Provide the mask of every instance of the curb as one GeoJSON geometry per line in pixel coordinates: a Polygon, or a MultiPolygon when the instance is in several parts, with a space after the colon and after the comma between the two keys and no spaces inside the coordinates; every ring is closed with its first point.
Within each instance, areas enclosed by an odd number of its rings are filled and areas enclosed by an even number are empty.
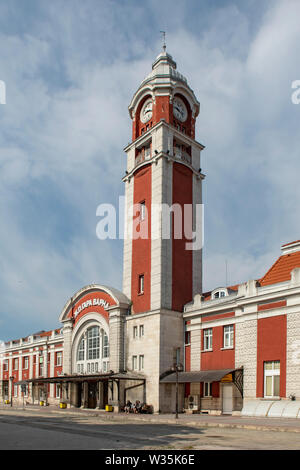
{"type": "MultiPolygon", "coordinates": [[[[130,423],[144,422],[156,424],[173,424],[200,428],[203,427],[209,427],[233,429],[243,429],[261,431],[286,432],[300,433],[300,427],[290,427],[285,425],[281,426],[275,426],[270,423],[270,425],[242,423],[225,423],[205,421],[187,421],[183,419],[171,419],[162,417],[158,419],[152,416],[145,417],[133,417],[126,415],[126,416],[110,414],[105,414],[105,412],[83,411],[77,412],[73,411],[57,410],[38,408],[30,408],[14,407],[13,410],[29,412],[33,411],[37,412],[47,411],[48,414],[59,415],[77,417],[83,416],[84,417],[99,417],[109,421],[110,419],[112,421],[116,419],[123,422],[132,422],[130,423]]],[[[7,409],[3,407],[0,407],[0,412],[7,409]]],[[[12,411],[11,409],[6,411],[12,411]]]]}

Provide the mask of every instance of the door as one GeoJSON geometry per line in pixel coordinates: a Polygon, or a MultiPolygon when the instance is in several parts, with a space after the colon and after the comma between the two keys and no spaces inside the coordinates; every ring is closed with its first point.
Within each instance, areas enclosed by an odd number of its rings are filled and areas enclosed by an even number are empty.
{"type": "Polygon", "coordinates": [[[222,391],[223,389],[223,414],[232,414],[233,408],[233,402],[232,404],[233,399],[232,386],[231,384],[223,384],[222,391]]]}
{"type": "Polygon", "coordinates": [[[96,408],[97,404],[97,388],[98,384],[97,382],[93,382],[88,384],[88,408],[96,408]]]}

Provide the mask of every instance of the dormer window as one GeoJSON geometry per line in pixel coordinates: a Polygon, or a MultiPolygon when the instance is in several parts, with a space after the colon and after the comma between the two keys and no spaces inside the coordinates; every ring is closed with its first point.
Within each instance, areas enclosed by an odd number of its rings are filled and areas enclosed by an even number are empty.
{"type": "Polygon", "coordinates": [[[219,299],[224,297],[228,295],[227,289],[218,289],[212,292],[212,299],[219,299]]]}

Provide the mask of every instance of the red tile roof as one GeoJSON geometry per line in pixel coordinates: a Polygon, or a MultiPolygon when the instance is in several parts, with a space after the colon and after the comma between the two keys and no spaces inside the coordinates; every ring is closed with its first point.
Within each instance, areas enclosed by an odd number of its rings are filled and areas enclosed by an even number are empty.
{"type": "Polygon", "coordinates": [[[300,269],[300,251],[280,256],[268,271],[259,281],[261,286],[264,286],[282,282],[287,281],[291,279],[291,272],[294,268],[299,267],[300,269]]]}

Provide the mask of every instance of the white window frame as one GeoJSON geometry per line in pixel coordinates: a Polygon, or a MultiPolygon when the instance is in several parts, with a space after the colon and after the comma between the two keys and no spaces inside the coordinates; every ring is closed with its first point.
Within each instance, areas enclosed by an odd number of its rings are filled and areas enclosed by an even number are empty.
{"type": "Polygon", "coordinates": [[[219,290],[215,292],[213,296],[214,299],[218,299],[222,298],[226,296],[226,291],[224,290],[219,290]]]}
{"type": "Polygon", "coordinates": [[[138,326],[133,326],[133,338],[136,339],[137,339],[138,335],[138,326]]]}
{"type": "Polygon", "coordinates": [[[212,351],[212,338],[213,332],[212,328],[208,328],[203,330],[203,350],[206,351],[212,351]]]}
{"type": "Polygon", "coordinates": [[[185,346],[189,346],[191,343],[191,333],[190,331],[186,331],[185,334],[185,346]],[[187,340],[188,338],[188,342],[187,340]]]}
{"type": "Polygon", "coordinates": [[[226,349],[232,349],[234,346],[234,325],[225,325],[223,328],[223,348],[226,349]]]}
{"type": "Polygon", "coordinates": [[[14,397],[18,397],[18,385],[14,384],[14,392],[13,390],[14,394],[14,397]]]}
{"type": "Polygon", "coordinates": [[[104,372],[108,366],[109,354],[109,337],[102,325],[97,323],[89,326],[81,335],[76,346],[76,362],[74,366],[78,374],[84,374],[104,372]],[[89,334],[90,330],[95,327],[98,328],[98,332],[95,331],[91,334],[89,334]]]}
{"type": "Polygon", "coordinates": [[[56,366],[62,366],[62,352],[60,351],[58,352],[56,352],[56,366]]]}
{"type": "Polygon", "coordinates": [[[147,209],[146,208],[146,204],[145,200],[140,202],[140,221],[144,221],[146,218],[146,213],[147,209]]]}
{"type": "Polygon", "coordinates": [[[211,386],[211,382],[204,382],[203,385],[203,397],[206,398],[212,397],[211,386]]]}
{"type": "Polygon", "coordinates": [[[264,364],[264,398],[280,398],[280,361],[265,361],[264,364]],[[279,395],[274,395],[274,379],[275,375],[277,378],[279,375],[279,395]],[[267,395],[266,390],[267,392],[267,386],[266,381],[267,383],[267,377],[271,377],[272,379],[272,395],[267,395]],[[266,369],[266,364],[272,364],[272,369],[266,369]],[[279,367],[274,367],[279,364],[279,367]]]}
{"type": "Polygon", "coordinates": [[[144,324],[143,324],[139,326],[139,337],[143,337],[144,335],[144,324]]]}
{"type": "Polygon", "coordinates": [[[139,277],[139,283],[138,290],[139,288],[138,293],[140,294],[144,294],[144,274],[140,274],[139,277]]]}
{"type": "Polygon", "coordinates": [[[145,370],[144,369],[144,355],[139,355],[139,371],[145,370]]]}
{"type": "Polygon", "coordinates": [[[30,357],[26,356],[24,358],[24,370],[28,370],[29,366],[29,358],[30,357]]]}
{"type": "Polygon", "coordinates": [[[132,370],[138,370],[138,368],[137,355],[133,355],[132,358],[132,370]]]}
{"type": "Polygon", "coordinates": [[[55,395],[56,395],[55,398],[60,399],[61,397],[61,385],[57,383],[57,384],[54,385],[56,386],[55,395]]]}

